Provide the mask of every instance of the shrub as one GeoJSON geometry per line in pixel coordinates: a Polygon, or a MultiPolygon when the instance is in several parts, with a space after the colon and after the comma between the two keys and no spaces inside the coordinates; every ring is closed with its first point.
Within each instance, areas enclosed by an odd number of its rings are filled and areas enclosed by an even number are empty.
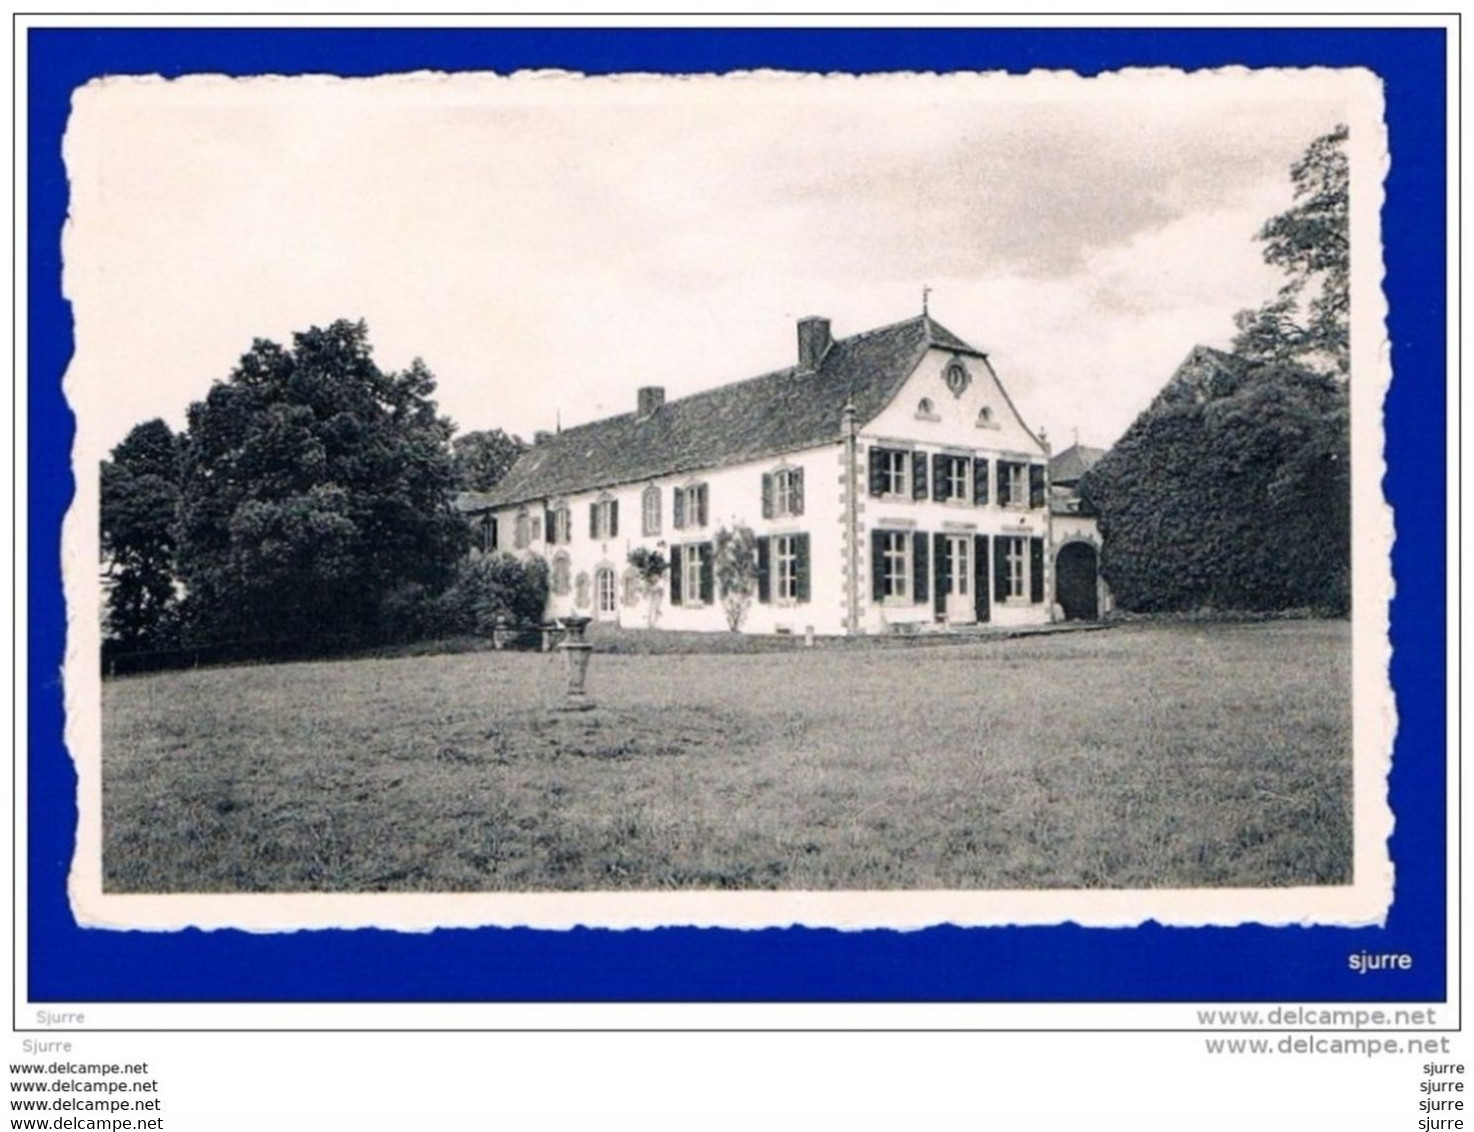
{"type": "Polygon", "coordinates": [[[628,553],[628,562],[639,575],[642,589],[647,599],[647,627],[654,628],[659,616],[660,605],[664,594],[662,580],[669,568],[669,563],[659,551],[653,551],[643,547],[637,547],[628,553]]]}
{"type": "Polygon", "coordinates": [[[714,537],[715,572],[729,628],[733,633],[740,630],[757,589],[757,539],[751,529],[739,523],[730,528],[719,528],[714,537]]]}
{"type": "Polygon", "coordinates": [[[549,571],[546,561],[538,556],[523,560],[504,553],[469,558],[458,567],[454,581],[441,598],[450,632],[472,632],[489,635],[499,622],[536,623],[543,619],[549,594],[549,571]]]}

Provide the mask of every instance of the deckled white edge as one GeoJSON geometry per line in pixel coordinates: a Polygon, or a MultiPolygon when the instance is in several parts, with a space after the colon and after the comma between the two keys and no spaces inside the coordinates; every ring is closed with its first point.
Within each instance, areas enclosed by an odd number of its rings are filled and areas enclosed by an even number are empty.
{"type": "MultiPolygon", "coordinates": [[[[640,100],[721,96],[716,84],[804,83],[806,96],[853,96],[857,88],[883,88],[886,98],[932,99],[963,83],[1007,83],[1009,96],[1045,100],[1088,95],[1082,84],[1303,81],[1331,84],[1345,96],[1350,129],[1352,258],[1353,646],[1355,778],[1355,883],[1349,886],[1252,889],[1087,891],[645,892],[498,894],[428,894],[114,895],[101,892],[100,586],[98,582],[98,464],[107,455],[87,433],[85,415],[69,379],[63,385],[79,418],[72,459],[77,491],[63,526],[63,580],[68,612],[65,688],[65,740],[78,774],[78,838],[67,889],[79,924],[96,928],[158,930],[238,928],[253,931],[375,927],[420,932],[449,927],[522,926],[547,929],[685,926],[755,929],[787,926],[911,930],[944,924],[967,926],[1076,924],[1129,928],[1152,920],[1165,925],[1368,925],[1384,923],[1393,896],[1394,873],[1387,842],[1394,824],[1386,787],[1397,720],[1388,671],[1393,516],[1380,487],[1386,463],[1382,408],[1391,376],[1379,221],[1388,156],[1381,81],[1366,69],[1256,71],[1232,67],[1221,71],[1127,70],[1086,79],[1070,72],[1034,72],[1027,76],[894,74],[858,77],[756,72],[724,76],[618,76],[593,78],[546,71],[503,76],[424,73],[370,79],[194,76],[168,81],[155,76],[99,79],[81,93],[92,98],[110,83],[227,84],[255,95],[283,96],[309,83],[320,89],[353,84],[394,100],[452,90],[459,96],[536,83],[539,100],[577,98],[593,83],[603,96],[640,100]]],[[[86,311],[75,311],[81,342],[86,311]]]]}

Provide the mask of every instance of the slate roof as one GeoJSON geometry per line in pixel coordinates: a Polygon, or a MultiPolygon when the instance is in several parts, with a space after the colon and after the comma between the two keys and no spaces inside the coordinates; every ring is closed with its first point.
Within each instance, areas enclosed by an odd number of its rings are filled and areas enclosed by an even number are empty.
{"type": "Polygon", "coordinates": [[[632,412],[567,429],[525,451],[494,490],[463,509],[519,503],[758,459],[840,440],[843,406],[853,401],[860,425],[875,417],[899,390],[931,346],[979,357],[986,356],[925,315],[910,320],[834,341],[814,371],[791,367],[665,403],[658,411],[642,419],[632,412]]]}
{"type": "Polygon", "coordinates": [[[1154,404],[1184,400],[1190,400],[1199,403],[1235,388],[1254,365],[1248,360],[1212,347],[1199,344],[1193,347],[1154,400],[1154,404]]]}
{"type": "Polygon", "coordinates": [[[1105,450],[1081,445],[1077,443],[1053,456],[1050,461],[1050,479],[1052,483],[1065,484],[1076,482],[1106,454],[1105,450]]]}

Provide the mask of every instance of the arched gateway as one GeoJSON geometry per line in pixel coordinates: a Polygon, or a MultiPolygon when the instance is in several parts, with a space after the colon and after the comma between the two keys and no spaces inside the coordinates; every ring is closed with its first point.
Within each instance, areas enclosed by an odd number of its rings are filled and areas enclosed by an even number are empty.
{"type": "Polygon", "coordinates": [[[1084,541],[1073,541],[1060,548],[1056,561],[1056,598],[1066,620],[1096,620],[1099,616],[1098,555],[1094,546],[1084,541]]]}

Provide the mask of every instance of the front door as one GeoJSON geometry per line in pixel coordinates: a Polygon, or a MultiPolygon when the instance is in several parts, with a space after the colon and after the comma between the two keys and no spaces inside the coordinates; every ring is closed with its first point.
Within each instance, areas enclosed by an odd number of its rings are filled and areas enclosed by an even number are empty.
{"type": "Polygon", "coordinates": [[[949,624],[966,624],[975,622],[977,618],[972,589],[974,583],[972,558],[973,540],[971,535],[947,536],[945,543],[947,559],[946,579],[947,583],[946,606],[946,619],[949,624]]]}

